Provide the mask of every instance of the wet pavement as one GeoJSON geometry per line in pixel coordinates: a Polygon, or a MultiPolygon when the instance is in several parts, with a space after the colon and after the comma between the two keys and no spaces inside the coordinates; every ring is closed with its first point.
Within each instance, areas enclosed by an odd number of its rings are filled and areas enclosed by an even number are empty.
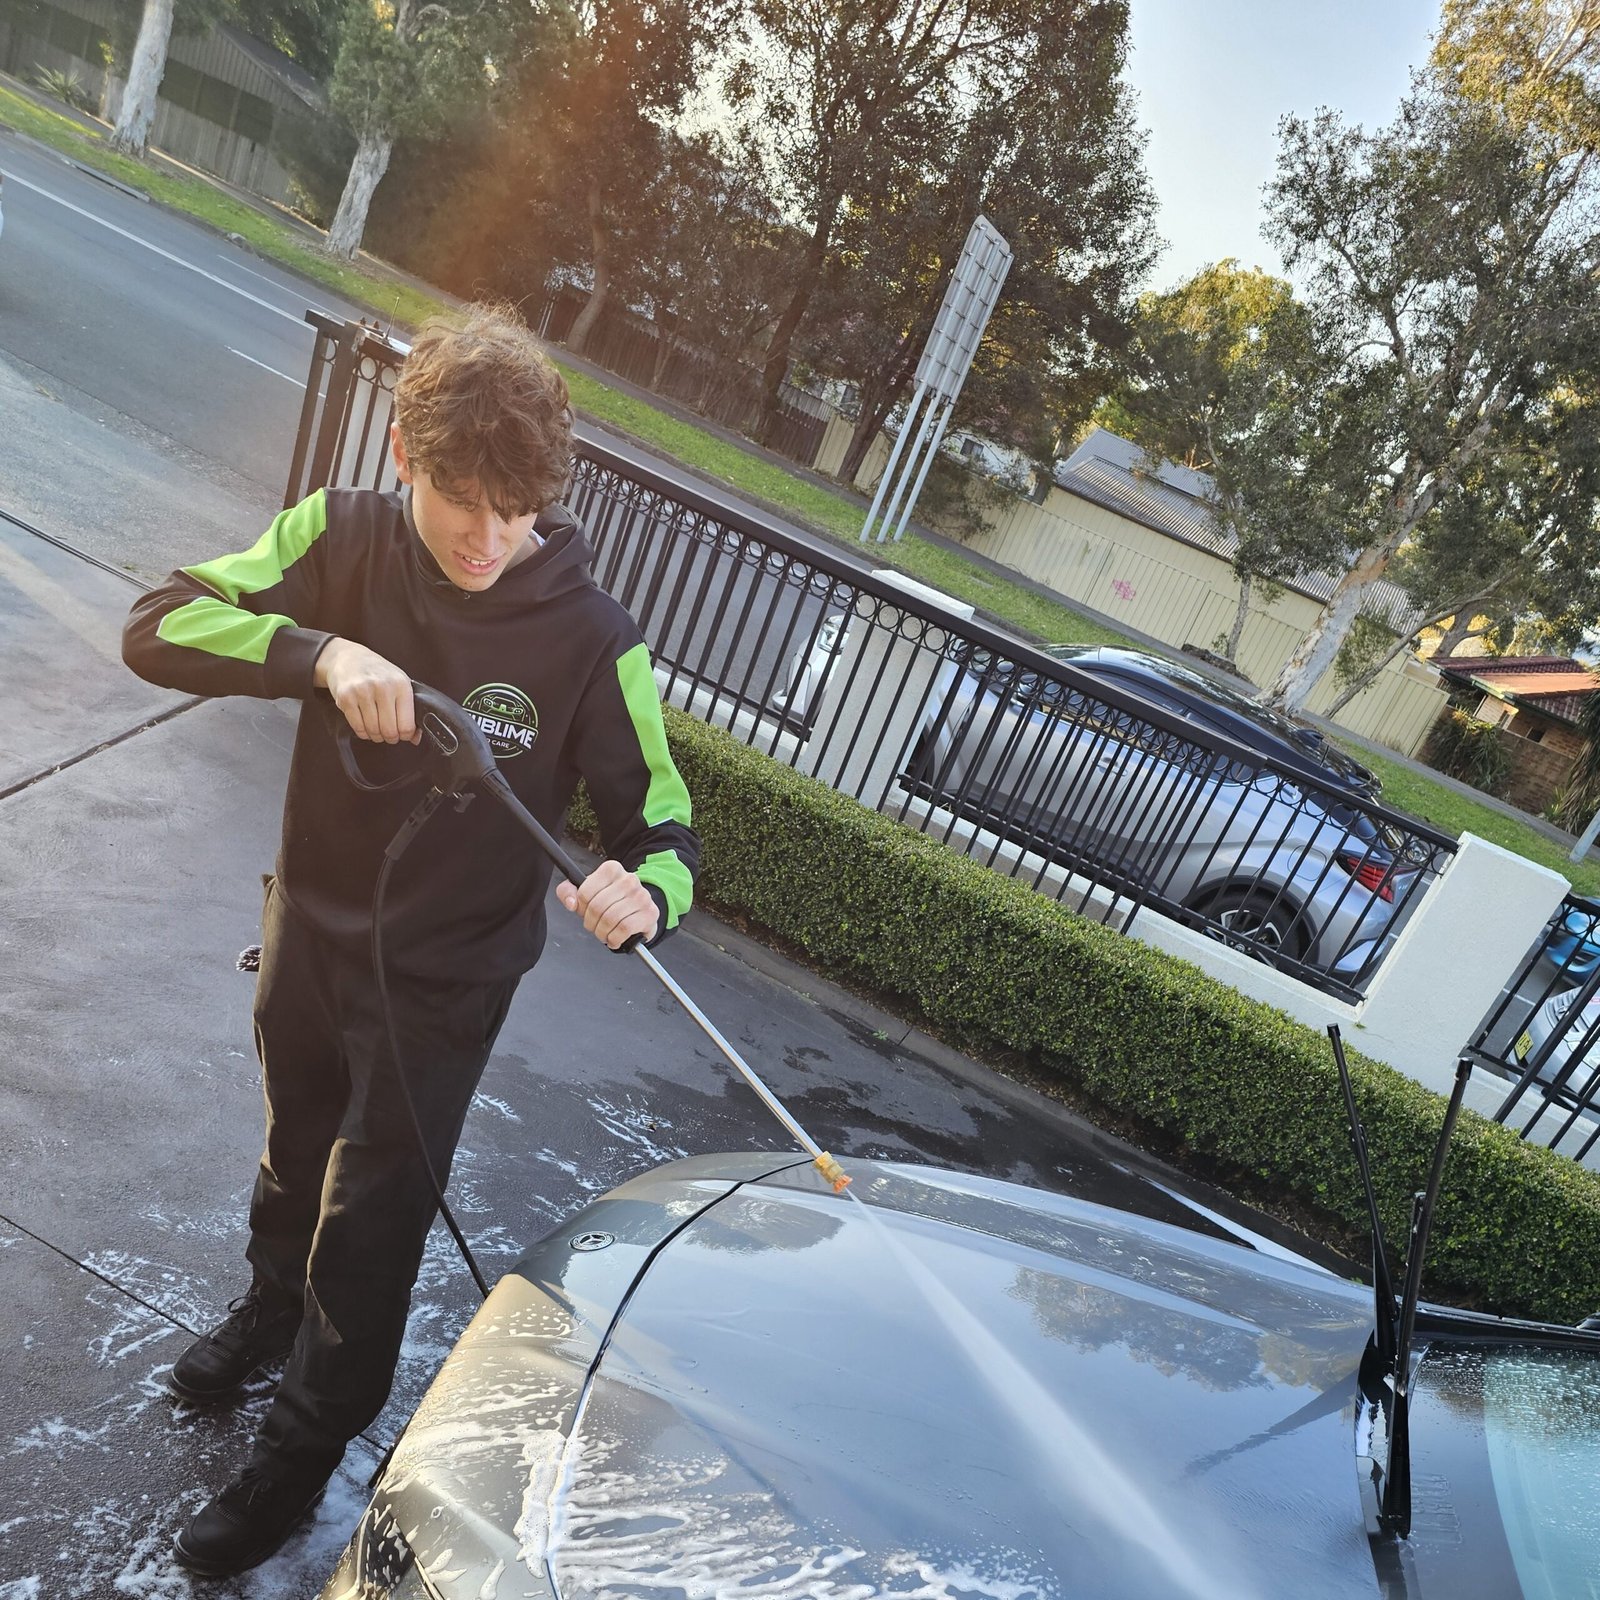
{"type": "MultiPolygon", "coordinates": [[[[268,1402],[260,1384],[238,1409],[198,1410],[175,1401],[162,1382],[172,1359],[246,1287],[243,1222],[262,1132],[259,1078],[250,1043],[251,978],[236,970],[236,954],[258,938],[260,875],[271,867],[296,707],[286,702],[193,701],[144,686],[120,665],[117,635],[136,588],[119,574],[0,520],[0,1184],[0,1600],[128,1595],[165,1600],[196,1594],[293,1600],[316,1595],[364,1501],[363,1485],[473,1310],[476,1293],[442,1226],[431,1237],[390,1407],[348,1456],[314,1522],[263,1568],[230,1583],[191,1582],[168,1556],[172,1532],[234,1471],[268,1402]]],[[[780,1127],[640,963],[608,955],[552,902],[552,937],[541,967],[524,982],[473,1105],[451,1187],[458,1218],[490,1276],[591,1198],[649,1166],[687,1154],[790,1147],[780,1127]]],[[[940,1047],[699,913],[662,951],[663,961],[812,1133],[836,1153],[954,1166],[1179,1217],[1181,1204],[1141,1179],[1153,1165],[1037,1096],[940,1047]]]]}

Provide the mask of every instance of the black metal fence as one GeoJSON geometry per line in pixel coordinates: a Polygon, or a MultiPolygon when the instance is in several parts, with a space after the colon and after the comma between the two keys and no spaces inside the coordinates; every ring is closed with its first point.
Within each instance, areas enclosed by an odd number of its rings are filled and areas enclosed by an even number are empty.
{"type": "Polygon", "coordinates": [[[1569,893],[1557,908],[1523,964],[1489,1011],[1468,1049],[1472,1057],[1510,1080],[1509,1090],[1494,1116],[1527,1136],[1582,1161],[1600,1137],[1600,911],[1600,904],[1569,893]]]}
{"type": "MultiPolygon", "coordinates": [[[[841,790],[1103,920],[1125,926],[1146,905],[1342,997],[1357,998],[1412,908],[1454,849],[1453,841],[1363,797],[1313,762],[1285,763],[1190,721],[1181,713],[951,613],[931,597],[853,564],[845,553],[789,533],[601,445],[580,446],[570,498],[594,547],[596,579],[637,617],[656,662],[663,697],[841,790]]],[[[386,439],[398,349],[371,331],[310,317],[319,333],[286,502],[325,484],[392,486],[386,439]]]]}

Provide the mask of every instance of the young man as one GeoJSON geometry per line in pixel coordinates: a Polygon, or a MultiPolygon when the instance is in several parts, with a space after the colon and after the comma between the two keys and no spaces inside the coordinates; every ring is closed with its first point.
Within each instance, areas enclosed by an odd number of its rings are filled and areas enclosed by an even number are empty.
{"type": "MultiPolygon", "coordinates": [[[[571,471],[570,415],[564,381],[514,317],[478,309],[461,326],[430,325],[418,339],[397,381],[392,448],[403,492],[326,490],[281,515],[251,551],[181,570],[135,605],[124,634],[124,660],[145,679],[193,693],[311,698],[324,689],[360,740],[364,773],[374,783],[418,767],[411,680],[431,684],[475,712],[516,795],[554,832],[581,776],[593,801],[611,857],[581,884],[556,893],[606,945],[659,937],[688,910],[699,853],[685,789],[669,758],[650,661],[632,618],[593,583],[583,532],[558,500],[571,471]]],[[[225,1321],[176,1361],[170,1384],[190,1402],[229,1400],[259,1367],[287,1356],[283,1377],[244,1471],[177,1535],[177,1558],[201,1574],[226,1575],[265,1560],[315,1502],[351,1439],[374,1420],[388,1396],[434,1202],[427,1163],[444,1183],[470,1100],[519,979],[541,954],[550,868],[505,810],[484,800],[462,818],[443,810],[392,871],[384,911],[384,958],[405,1082],[430,1145],[425,1163],[390,1053],[371,964],[369,914],[384,849],[419,797],[415,785],[373,795],[348,782],[326,716],[309,703],[302,712],[288,781],[280,855],[266,898],[254,1022],[267,1102],[267,1141],[250,1207],[251,1286],[225,1321]]]]}

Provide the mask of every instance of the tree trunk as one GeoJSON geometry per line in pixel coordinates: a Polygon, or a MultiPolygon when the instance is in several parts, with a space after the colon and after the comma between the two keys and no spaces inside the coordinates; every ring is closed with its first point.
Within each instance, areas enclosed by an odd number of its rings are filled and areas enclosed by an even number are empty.
{"type": "Polygon", "coordinates": [[[1449,659],[1462,644],[1476,635],[1472,625],[1474,617],[1471,611],[1465,608],[1451,619],[1449,627],[1445,629],[1433,654],[1433,659],[1449,659]]]}
{"type": "Polygon", "coordinates": [[[1394,553],[1390,541],[1362,550],[1355,563],[1340,581],[1309,632],[1288,659],[1263,697],[1263,702],[1290,714],[1299,711],[1325,671],[1331,666],[1360,611],[1366,590],[1383,576],[1394,553]]]}
{"type": "Polygon", "coordinates": [[[157,105],[157,94],[164,74],[173,22],[175,0],[145,0],[139,33],[132,56],[118,118],[111,136],[112,147],[129,154],[141,157],[145,152],[157,105]]]}
{"type": "Polygon", "coordinates": [[[593,280],[589,299],[570,330],[565,342],[568,350],[577,355],[583,354],[608,298],[611,273],[609,239],[605,228],[599,182],[591,178],[588,188],[587,205],[590,224],[593,280]]]}
{"type": "Polygon", "coordinates": [[[1227,637],[1224,653],[1227,660],[1236,667],[1239,644],[1248,615],[1253,583],[1253,574],[1246,570],[1239,574],[1239,595],[1234,619],[1227,637]]]}
{"type": "Polygon", "coordinates": [[[1413,649],[1418,635],[1414,634],[1399,639],[1381,658],[1358,674],[1340,693],[1323,715],[1332,720],[1347,705],[1376,679],[1389,663],[1409,647],[1413,649]]]}
{"type": "Polygon", "coordinates": [[[762,390],[754,432],[757,441],[769,445],[778,427],[782,386],[787,375],[792,339],[806,311],[824,262],[841,201],[839,197],[828,197],[819,208],[817,220],[802,257],[795,290],[788,305],[774,328],[762,372],[762,390]]]}
{"type": "MultiPolygon", "coordinates": [[[[895,401],[915,368],[914,353],[920,352],[921,344],[914,344],[915,330],[902,341],[890,364],[890,376],[880,384],[869,383],[863,388],[862,409],[837,475],[847,486],[852,485],[874,441],[886,424],[895,401]]],[[[922,343],[926,341],[926,331],[922,332],[922,343]]]]}
{"type": "Polygon", "coordinates": [[[674,350],[674,337],[657,321],[655,325],[656,348],[649,387],[655,393],[661,393],[665,373],[674,350]]]}
{"type": "Polygon", "coordinates": [[[347,260],[353,259],[360,247],[373,194],[387,169],[394,144],[393,135],[365,132],[360,137],[344,190],[325,242],[326,252],[347,260]]]}

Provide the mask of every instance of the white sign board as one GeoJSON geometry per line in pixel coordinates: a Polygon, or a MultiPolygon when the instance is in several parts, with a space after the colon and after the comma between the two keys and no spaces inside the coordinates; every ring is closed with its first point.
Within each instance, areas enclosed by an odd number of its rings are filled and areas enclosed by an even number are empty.
{"type": "Polygon", "coordinates": [[[1013,258],[1009,244],[981,214],[973,223],[918,366],[915,381],[917,387],[927,384],[940,399],[954,399],[960,390],[990,316],[999,297],[1013,258]]]}

